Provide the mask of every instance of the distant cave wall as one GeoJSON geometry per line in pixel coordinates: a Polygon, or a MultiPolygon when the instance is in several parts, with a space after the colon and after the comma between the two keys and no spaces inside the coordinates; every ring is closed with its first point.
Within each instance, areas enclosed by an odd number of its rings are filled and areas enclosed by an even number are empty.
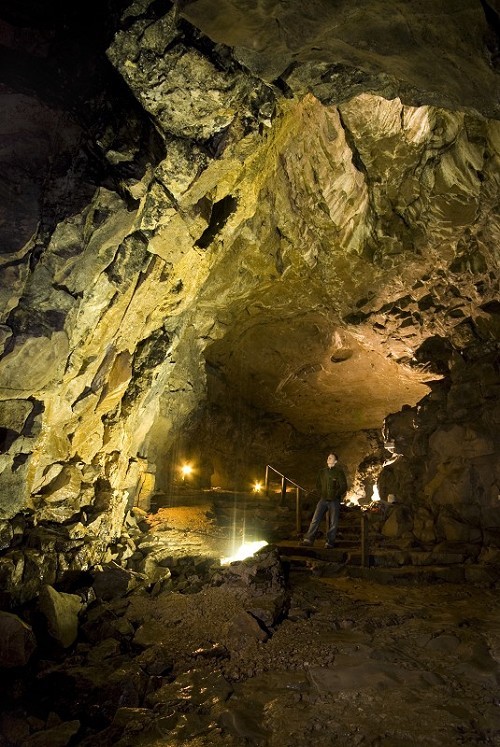
{"type": "Polygon", "coordinates": [[[469,545],[469,551],[473,557],[494,560],[500,558],[500,373],[499,356],[498,327],[498,312],[484,320],[482,340],[462,351],[451,355],[449,373],[433,384],[431,393],[416,406],[390,416],[386,423],[386,436],[398,458],[383,469],[378,481],[381,497],[409,507],[411,511],[402,524],[392,519],[386,529],[388,536],[406,533],[406,537],[427,546],[449,543],[469,545]]]}
{"type": "MultiPolygon", "coordinates": [[[[332,450],[336,451],[348,477],[349,495],[353,500],[366,504],[371,500],[376,479],[384,458],[382,431],[373,429],[353,432],[325,432],[320,429],[300,431],[279,413],[261,410],[237,390],[237,381],[227,388],[218,375],[208,374],[207,399],[184,421],[182,430],[172,445],[162,456],[156,471],[156,486],[159,492],[168,492],[182,485],[187,487],[220,488],[227,490],[251,490],[256,482],[264,483],[267,464],[308,490],[314,490],[318,470],[326,463],[327,454],[332,450]],[[193,474],[183,480],[180,468],[185,464],[192,466],[193,474]]],[[[270,469],[270,492],[279,492],[281,477],[270,469]]]]}

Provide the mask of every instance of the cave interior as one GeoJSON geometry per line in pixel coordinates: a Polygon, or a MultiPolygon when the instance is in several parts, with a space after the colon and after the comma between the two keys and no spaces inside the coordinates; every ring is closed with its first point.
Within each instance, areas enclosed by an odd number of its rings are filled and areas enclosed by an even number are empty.
{"type": "Polygon", "coordinates": [[[370,745],[384,747],[498,744],[500,525],[500,84],[500,7],[497,0],[324,0],[247,2],[243,0],[91,0],[84,4],[4,0],[0,14],[0,217],[0,667],[5,671],[0,747],[142,745],[370,745]],[[315,507],[315,477],[332,449],[349,479],[337,546],[330,552],[298,545],[315,507]],[[244,540],[267,542],[254,556],[229,562],[244,540]]]}

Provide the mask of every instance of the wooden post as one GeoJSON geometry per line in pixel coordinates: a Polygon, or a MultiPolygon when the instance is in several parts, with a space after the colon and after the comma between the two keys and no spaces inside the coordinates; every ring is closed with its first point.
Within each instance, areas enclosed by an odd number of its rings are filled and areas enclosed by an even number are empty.
{"type": "Polygon", "coordinates": [[[367,529],[366,520],[366,516],[363,511],[361,514],[361,563],[362,567],[368,567],[369,563],[368,533],[367,529]]]}
{"type": "Polygon", "coordinates": [[[282,475],[281,493],[281,497],[280,506],[284,506],[286,502],[286,486],[287,482],[286,478],[282,475]]]}
{"type": "Polygon", "coordinates": [[[269,465],[266,465],[265,474],[265,494],[267,498],[269,495],[269,465]]]}
{"type": "Polygon", "coordinates": [[[296,486],[296,529],[297,535],[300,535],[302,530],[301,504],[300,495],[300,488],[296,486]]]}

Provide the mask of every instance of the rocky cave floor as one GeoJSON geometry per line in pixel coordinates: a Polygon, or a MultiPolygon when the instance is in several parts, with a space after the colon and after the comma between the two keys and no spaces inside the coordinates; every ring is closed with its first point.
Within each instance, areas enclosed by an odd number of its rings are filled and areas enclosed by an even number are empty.
{"type": "Polygon", "coordinates": [[[80,616],[77,639],[66,651],[50,640],[33,608],[30,621],[37,632],[38,646],[27,667],[9,670],[2,685],[1,747],[64,747],[68,745],[136,747],[261,745],[265,747],[371,745],[390,747],[500,744],[500,616],[497,584],[383,583],[350,577],[345,568],[322,576],[321,561],[297,564],[283,558],[275,545],[267,545],[252,558],[221,567],[219,559],[230,538],[229,528],[219,526],[210,507],[163,508],[129,523],[135,558],[150,559],[150,575],[132,572],[112,561],[98,574],[75,582],[72,591],[88,601],[80,616]]]}

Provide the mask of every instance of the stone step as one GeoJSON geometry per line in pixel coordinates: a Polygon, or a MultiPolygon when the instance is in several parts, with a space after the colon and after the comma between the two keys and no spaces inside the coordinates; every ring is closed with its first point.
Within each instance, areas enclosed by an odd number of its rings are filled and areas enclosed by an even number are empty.
{"type": "MultiPolygon", "coordinates": [[[[167,493],[155,494],[155,501],[158,508],[196,506],[205,511],[213,511],[220,526],[244,526],[247,534],[266,539],[278,547],[283,562],[295,571],[312,572],[327,577],[342,573],[354,578],[367,578],[384,583],[406,583],[444,580],[458,583],[464,580],[490,585],[499,581],[500,571],[489,566],[475,565],[473,550],[457,543],[430,549],[396,547],[391,539],[385,538],[373,531],[367,533],[368,537],[367,549],[364,556],[361,549],[361,524],[362,510],[354,508],[348,508],[341,512],[339,529],[335,548],[329,550],[324,547],[325,533],[319,535],[313,547],[301,546],[295,534],[295,512],[293,507],[280,506],[267,497],[253,493],[237,493],[230,491],[198,490],[181,486],[167,493]]],[[[302,530],[306,531],[308,524],[304,522],[302,530]]]]}
{"type": "MultiPolygon", "coordinates": [[[[441,566],[437,565],[425,566],[396,566],[392,567],[362,566],[360,554],[345,552],[339,549],[327,550],[318,549],[311,553],[295,553],[282,556],[282,562],[294,572],[308,572],[319,575],[324,578],[344,576],[355,579],[362,579],[384,584],[434,583],[439,582],[460,583],[467,578],[465,568],[461,566],[441,566]]],[[[475,580],[490,585],[494,582],[491,572],[487,573],[483,567],[470,574],[475,580]]]]}
{"type": "Polygon", "coordinates": [[[295,541],[283,540],[275,543],[281,557],[296,558],[315,558],[323,560],[334,560],[337,562],[344,562],[353,550],[353,545],[338,542],[333,549],[328,549],[324,547],[324,542],[312,546],[304,546],[295,541]]]}
{"type": "Polygon", "coordinates": [[[376,550],[365,556],[363,566],[363,556],[360,548],[353,548],[338,546],[331,550],[326,549],[321,546],[307,547],[286,541],[277,543],[282,562],[294,571],[311,572],[326,578],[346,575],[352,578],[361,578],[382,583],[435,583],[439,582],[458,583],[465,581],[488,587],[500,583],[500,568],[493,565],[461,563],[454,557],[451,562],[431,560],[429,553],[397,550],[376,550]]]}
{"type": "Polygon", "coordinates": [[[460,583],[465,580],[465,572],[464,567],[455,565],[451,566],[413,566],[409,565],[400,567],[364,567],[356,565],[346,565],[343,569],[343,574],[353,578],[359,578],[385,584],[435,583],[437,582],[460,583]]]}

